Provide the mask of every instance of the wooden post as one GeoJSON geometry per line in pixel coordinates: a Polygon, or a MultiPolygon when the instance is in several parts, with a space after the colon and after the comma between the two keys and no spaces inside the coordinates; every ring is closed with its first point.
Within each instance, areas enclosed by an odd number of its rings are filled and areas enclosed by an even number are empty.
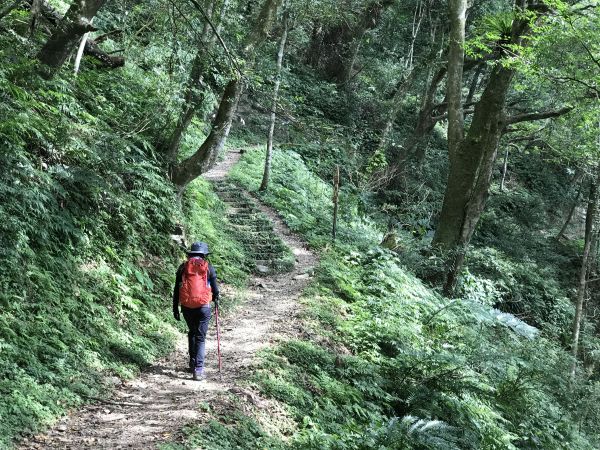
{"type": "Polygon", "coordinates": [[[332,240],[334,243],[336,239],[337,229],[338,203],[339,198],[339,194],[340,174],[339,165],[336,165],[334,170],[333,185],[334,190],[333,193],[333,213],[332,236],[332,240]]]}

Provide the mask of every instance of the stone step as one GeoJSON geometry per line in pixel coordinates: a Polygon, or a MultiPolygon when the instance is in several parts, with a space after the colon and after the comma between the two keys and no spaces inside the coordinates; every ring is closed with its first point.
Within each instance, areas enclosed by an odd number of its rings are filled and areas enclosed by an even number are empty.
{"type": "Polygon", "coordinates": [[[289,270],[294,266],[295,261],[287,246],[277,235],[273,229],[273,225],[270,219],[257,207],[256,200],[237,185],[227,180],[213,181],[213,186],[218,196],[227,207],[225,214],[228,222],[235,234],[236,240],[254,257],[254,272],[261,274],[269,274],[289,270]]]}
{"type": "Polygon", "coordinates": [[[250,232],[246,235],[238,237],[239,242],[256,241],[261,241],[268,242],[272,241],[273,237],[273,231],[253,231],[255,232],[250,232]]]}
{"type": "Polygon", "coordinates": [[[227,219],[230,223],[243,225],[248,224],[253,224],[259,227],[266,227],[270,230],[271,228],[270,223],[259,217],[249,217],[231,216],[227,216],[227,219]]]}
{"type": "Polygon", "coordinates": [[[247,215],[260,214],[260,210],[248,207],[242,207],[238,208],[234,207],[232,207],[227,211],[227,215],[247,215]]]}
{"type": "Polygon", "coordinates": [[[220,188],[216,191],[218,195],[229,195],[241,198],[246,197],[243,192],[242,193],[239,189],[231,188],[220,188]]]}
{"type": "Polygon", "coordinates": [[[262,261],[264,264],[269,265],[273,264],[274,261],[282,260],[281,255],[279,254],[269,254],[253,253],[252,255],[256,257],[256,261],[262,261]]]}
{"type": "Polygon", "coordinates": [[[276,243],[266,242],[262,241],[264,242],[257,242],[252,245],[257,251],[266,251],[277,252],[279,253],[285,250],[285,248],[283,245],[276,243]]]}
{"type": "Polygon", "coordinates": [[[253,220],[255,219],[264,220],[264,216],[260,211],[256,211],[248,209],[242,210],[244,209],[238,209],[235,211],[228,211],[227,214],[228,217],[233,217],[243,219],[248,219],[253,220]]]}
{"type": "Polygon", "coordinates": [[[252,203],[243,201],[234,200],[222,199],[223,202],[227,205],[232,207],[233,208],[253,208],[254,206],[252,203]]]}
{"type": "Polygon", "coordinates": [[[251,224],[241,223],[230,222],[230,225],[235,228],[238,232],[243,232],[266,233],[271,231],[265,226],[259,226],[255,224],[251,224]]]}

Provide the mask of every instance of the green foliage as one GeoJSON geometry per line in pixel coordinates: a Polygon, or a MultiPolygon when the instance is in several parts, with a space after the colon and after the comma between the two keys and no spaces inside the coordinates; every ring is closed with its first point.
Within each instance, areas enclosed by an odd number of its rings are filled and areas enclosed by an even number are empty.
{"type": "Polygon", "coordinates": [[[254,420],[243,414],[242,407],[236,399],[227,399],[227,410],[219,413],[202,428],[190,426],[183,429],[185,438],[183,445],[173,444],[158,445],[160,450],[192,450],[200,448],[208,450],[235,450],[249,448],[250,444],[254,448],[273,450],[285,448],[284,442],[270,436],[254,420]]]}
{"type": "MultiPolygon", "coordinates": [[[[552,12],[536,21],[524,47],[506,46],[513,16],[511,1],[474,2],[469,12],[468,55],[506,52],[503,62],[519,69],[507,101],[507,113],[537,111],[572,104],[578,108],[552,124],[511,124],[508,189],[494,189],[470,249],[457,301],[444,300],[413,277],[404,266],[421,275],[436,269],[437,260],[426,251],[435,228],[447,177],[446,139],[443,120],[423,143],[424,159],[407,163],[406,176],[389,187],[375,177],[404,154],[426,86],[444,51],[445,2],[381,2],[381,18],[364,16],[374,2],[351,0],[342,11],[336,1],[289,2],[295,24],[291,31],[279,105],[276,141],[294,151],[276,151],[271,187],[261,198],[278,209],[291,227],[324,253],[316,284],[307,296],[311,341],[285,343],[268,355],[255,383],[288,408],[298,430],[281,443],[237,409],[232,419],[225,413],[208,426],[208,436],[190,429],[190,446],[243,447],[360,448],[597,448],[599,346],[593,310],[583,325],[581,340],[589,381],[579,376],[566,383],[572,289],[581,246],[578,237],[559,244],[552,238],[576,190],[564,163],[595,168],[598,150],[598,13],[592,6],[545,0],[552,12]],[[348,82],[338,85],[318,76],[328,63],[322,44],[340,48],[360,42],[348,82]],[[343,168],[338,241],[331,244],[332,199],[330,180],[336,164],[343,168]],[[388,149],[379,149],[380,130],[398,100],[388,149]],[[395,234],[396,254],[377,248],[388,230],[395,234]],[[410,72],[415,75],[401,100],[394,95],[410,72]],[[354,36],[357,25],[368,27],[354,36]]],[[[103,50],[126,54],[127,65],[119,70],[101,70],[87,57],[77,78],[66,67],[51,81],[39,79],[34,55],[46,37],[45,24],[30,36],[28,10],[14,10],[0,26],[0,259],[0,446],[19,433],[51,422],[67,408],[103,391],[101,380],[110,373],[129,377],[167,348],[174,330],[164,323],[173,271],[183,255],[168,239],[176,223],[188,226],[188,240],[205,239],[213,249],[212,260],[224,281],[241,287],[253,265],[250,251],[225,217],[225,207],[206,182],[195,181],[180,200],[166,179],[167,169],[160,152],[179,117],[190,65],[198,48],[198,35],[204,24],[192,4],[152,0],[144,3],[108,2],[93,23],[103,31],[121,30],[102,41],[103,50]]],[[[261,144],[266,126],[276,42],[258,48],[252,71],[241,60],[239,49],[260,2],[231,2],[220,32],[234,60],[243,65],[249,86],[239,108],[248,126],[237,135],[261,144]]],[[[205,122],[231,73],[231,62],[218,45],[205,45],[208,67],[198,91],[205,99],[184,138],[180,159],[188,156],[200,146],[208,132],[205,122]]],[[[253,192],[259,187],[263,151],[251,149],[233,173],[234,180],[253,192]]],[[[434,98],[443,116],[443,82],[434,98]]],[[[56,0],[50,3],[65,12],[69,2],[56,0]]],[[[475,103],[481,94],[481,82],[472,99],[475,103]]],[[[478,75],[485,79],[492,63],[478,75]]],[[[592,288],[590,306],[598,302],[592,288]]]]}
{"type": "Polygon", "coordinates": [[[66,72],[49,81],[40,79],[27,57],[32,48],[12,34],[0,32],[0,96],[0,148],[0,218],[0,288],[0,447],[4,448],[20,434],[34,432],[54,422],[58,416],[92,397],[103,396],[111,388],[106,376],[133,377],[145,366],[170,349],[177,334],[171,320],[171,297],[174,274],[182,254],[169,239],[177,221],[189,228],[191,238],[205,238],[212,246],[219,274],[234,285],[241,285],[248,273],[244,271],[246,258],[238,242],[228,238],[220,213],[224,208],[206,183],[198,182],[186,193],[182,214],[175,191],[167,178],[156,146],[175,104],[163,101],[162,93],[172,89],[172,81],[161,72],[148,74],[134,65],[115,72],[83,71],[76,79],[66,72]],[[23,56],[6,50],[11,47],[18,49],[23,56]]]}
{"type": "MultiPolygon", "coordinates": [[[[321,247],[329,243],[333,211],[332,194],[331,186],[312,173],[307,167],[300,156],[292,151],[275,151],[273,158],[273,166],[278,168],[272,172],[272,182],[266,193],[258,192],[261,179],[261,169],[264,159],[262,149],[254,148],[246,152],[238,165],[232,170],[230,177],[251,192],[257,192],[265,201],[278,209],[292,230],[302,233],[311,244],[317,247],[321,247]]],[[[363,220],[358,213],[359,199],[351,193],[342,190],[339,202],[340,206],[339,215],[338,236],[340,243],[358,248],[366,248],[381,239],[381,232],[363,220]]]]}
{"type": "MultiPolygon", "coordinates": [[[[316,282],[305,295],[310,341],[286,341],[263,357],[263,365],[255,380],[262,392],[283,404],[298,426],[288,446],[295,448],[474,448],[565,448],[593,448],[597,444],[594,425],[600,411],[593,407],[582,421],[579,415],[580,402],[593,391],[597,395],[597,386],[580,377],[570,380],[567,375],[571,356],[532,327],[511,314],[494,309],[502,285],[483,282],[477,277],[464,282],[465,298],[454,300],[443,299],[405,271],[397,254],[371,246],[370,250],[362,249],[360,231],[349,227],[357,246],[343,245],[322,252],[316,282]]],[[[326,218],[301,195],[314,195],[313,180],[298,161],[293,167],[285,161],[297,157],[279,152],[271,191],[264,198],[280,210],[286,220],[316,245],[325,243],[329,228],[318,223],[326,218]],[[320,220],[310,219],[310,214],[320,214],[320,220]]],[[[235,170],[235,178],[251,187],[257,183],[255,156],[251,151],[235,170]]],[[[308,197],[322,205],[330,195],[325,191],[320,198],[308,197]]],[[[524,277],[529,268],[514,268],[524,277]]],[[[498,272],[507,275],[509,263],[498,272]]]]}

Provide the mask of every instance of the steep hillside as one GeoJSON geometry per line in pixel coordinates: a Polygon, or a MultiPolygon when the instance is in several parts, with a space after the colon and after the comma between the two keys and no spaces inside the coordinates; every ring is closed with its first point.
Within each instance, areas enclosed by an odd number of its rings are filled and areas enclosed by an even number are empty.
{"type": "Polygon", "coordinates": [[[187,228],[188,240],[203,239],[220,249],[214,257],[223,281],[241,286],[251,270],[251,261],[224,226],[223,205],[204,181],[192,184],[183,197],[183,206],[167,177],[153,143],[164,118],[153,113],[165,105],[154,94],[169,84],[162,76],[145,77],[136,66],[117,72],[86,72],[73,79],[69,73],[48,82],[29,70],[28,55],[32,49],[14,36],[0,32],[3,64],[0,70],[0,90],[2,94],[0,132],[0,237],[0,287],[0,447],[6,446],[18,433],[35,431],[55,421],[65,411],[106,393],[117,381],[116,377],[132,378],[152,360],[172,349],[177,330],[172,320],[170,301],[175,270],[185,254],[170,238],[180,224],[187,228]],[[22,50],[19,57],[9,48],[22,50]]]}
{"type": "MultiPolygon", "coordinates": [[[[493,308],[485,299],[446,299],[426,287],[403,266],[399,256],[378,246],[381,233],[371,226],[357,221],[351,211],[342,214],[339,242],[333,246],[328,243],[332,190],[308,170],[297,153],[276,152],[272,188],[260,198],[277,208],[292,229],[306,236],[323,254],[314,282],[303,297],[302,327],[274,349],[263,354],[261,365],[250,383],[262,397],[278,403],[266,415],[257,402],[246,403],[233,397],[229,409],[215,412],[215,422],[189,430],[188,444],[165,448],[194,448],[200,444],[209,448],[403,448],[502,449],[513,448],[592,449],[599,445],[593,401],[599,393],[591,386],[566,378],[571,356],[537,330],[512,315],[493,308]]],[[[248,190],[259,188],[261,151],[248,151],[231,176],[248,190]]]]}
{"type": "MultiPolygon", "coordinates": [[[[44,446],[61,435],[77,448],[78,423],[105,423],[92,409],[158,373],[154,391],[170,410],[190,412],[193,424],[168,423],[143,436],[168,448],[393,448],[599,449],[600,395],[600,146],[600,6],[593,0],[189,0],[3,0],[0,5],[0,445],[44,446]],[[172,284],[184,241],[206,240],[223,286],[223,312],[244,321],[244,327],[226,329],[237,356],[235,382],[225,379],[205,404],[199,384],[185,401],[156,386],[190,378],[177,368],[158,368],[178,360],[187,327],[171,315],[172,284]],[[237,157],[212,170],[233,149],[237,157]]],[[[127,432],[131,443],[147,449],[148,442],[135,442],[135,430],[122,431],[135,406],[129,408],[106,447],[114,447],[127,432]]]]}

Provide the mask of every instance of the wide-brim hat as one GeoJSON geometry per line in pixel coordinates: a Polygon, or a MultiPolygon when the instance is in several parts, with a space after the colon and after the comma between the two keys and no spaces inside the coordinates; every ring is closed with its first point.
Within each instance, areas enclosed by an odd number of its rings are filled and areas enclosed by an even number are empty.
{"type": "Polygon", "coordinates": [[[207,244],[203,242],[194,242],[191,246],[190,250],[186,252],[189,255],[207,255],[210,253],[209,250],[208,244],[207,244]]]}

